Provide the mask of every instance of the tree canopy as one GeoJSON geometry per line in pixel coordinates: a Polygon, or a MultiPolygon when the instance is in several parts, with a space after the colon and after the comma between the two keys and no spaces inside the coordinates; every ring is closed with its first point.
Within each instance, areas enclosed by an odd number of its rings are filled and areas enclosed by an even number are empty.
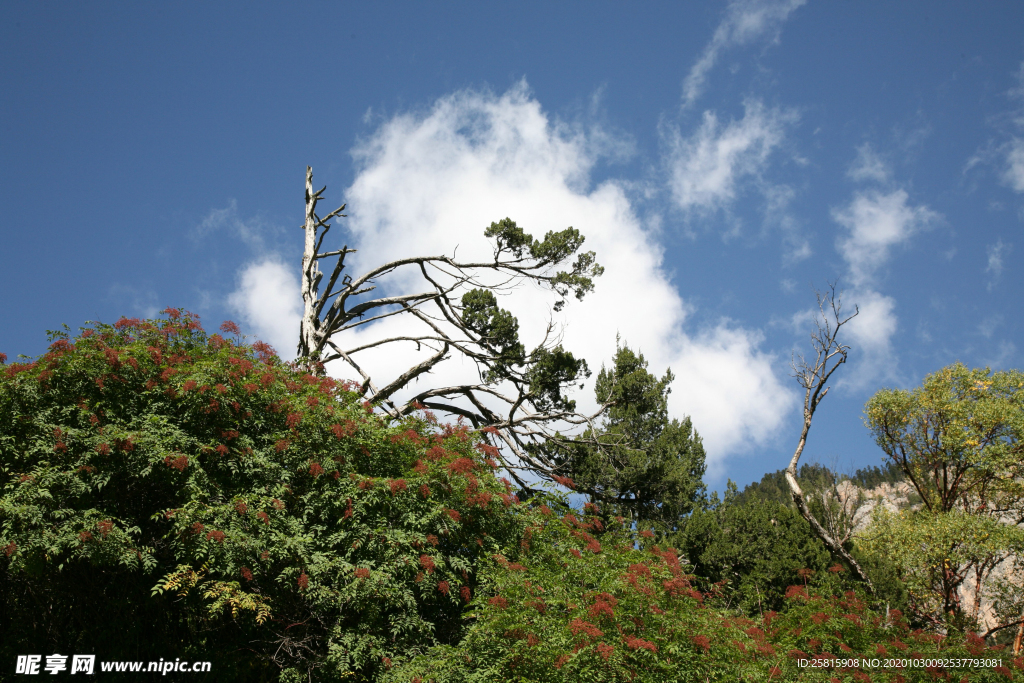
{"type": "Polygon", "coordinates": [[[579,490],[587,492],[610,511],[649,526],[653,524],[665,530],[674,530],[704,497],[705,454],[701,440],[688,419],[669,419],[667,400],[673,376],[669,369],[660,380],[649,372],[644,356],[620,344],[610,367],[601,369],[595,385],[597,403],[608,406],[597,426],[575,441],[553,440],[552,448],[579,490]]]}
{"type": "Polygon", "coordinates": [[[926,377],[921,386],[912,390],[882,389],[865,404],[865,421],[879,447],[912,484],[922,500],[922,509],[890,514],[880,509],[868,547],[897,561],[916,598],[914,605],[920,614],[936,623],[977,621],[987,579],[1000,564],[1018,567],[1007,576],[1010,585],[994,588],[1004,595],[998,607],[1004,625],[1022,619],[1024,591],[1013,587],[1015,572],[1024,568],[1024,442],[1024,372],[969,369],[958,362],[926,377]],[[969,581],[975,599],[965,606],[961,588],[969,581]]]}

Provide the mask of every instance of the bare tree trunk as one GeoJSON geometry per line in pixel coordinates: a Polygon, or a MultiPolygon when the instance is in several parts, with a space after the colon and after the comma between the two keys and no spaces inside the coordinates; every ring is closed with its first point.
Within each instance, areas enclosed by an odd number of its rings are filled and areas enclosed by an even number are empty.
{"type": "Polygon", "coordinates": [[[857,577],[865,583],[869,593],[874,593],[873,585],[867,575],[850,553],[843,547],[842,543],[831,536],[814,516],[807,505],[804,494],[797,479],[797,469],[817,407],[828,391],[827,382],[834,371],[846,361],[849,348],[838,342],[838,334],[841,327],[856,315],[859,311],[844,319],[840,317],[840,306],[833,283],[825,294],[818,293],[817,298],[822,318],[817,321],[817,331],[811,335],[817,357],[813,365],[801,358],[799,364],[794,360],[795,375],[805,391],[803,426],[798,444],[785,474],[794,502],[802,516],[807,520],[814,532],[830,551],[848,563],[857,577]]]}
{"type": "Polygon", "coordinates": [[[1013,647],[1013,654],[1015,657],[1021,652],[1022,646],[1022,640],[1024,640],[1024,612],[1021,613],[1021,621],[1016,634],[1013,647]]]}

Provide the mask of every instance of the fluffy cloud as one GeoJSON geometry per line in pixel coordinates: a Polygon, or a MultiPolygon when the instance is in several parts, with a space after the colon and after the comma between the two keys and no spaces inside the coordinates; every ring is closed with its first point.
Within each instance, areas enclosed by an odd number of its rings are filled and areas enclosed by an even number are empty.
{"type": "Polygon", "coordinates": [[[833,218],[849,232],[838,240],[838,250],[848,264],[851,281],[857,288],[870,284],[879,268],[888,260],[893,247],[905,243],[916,233],[928,227],[939,216],[925,206],[908,206],[908,194],[902,189],[886,194],[875,191],[857,193],[849,206],[832,211],[833,218]]]}
{"type": "MultiPolygon", "coordinates": [[[[588,238],[584,249],[593,249],[606,270],[594,293],[554,314],[549,293],[525,286],[504,297],[501,304],[519,317],[522,335],[528,347],[539,343],[550,319],[559,325],[564,344],[597,368],[614,354],[617,333],[633,348],[643,351],[656,374],[670,366],[677,377],[669,404],[674,415],[691,415],[707,446],[712,473],[720,472],[723,458],[771,440],[795,405],[793,393],[777,373],[777,359],[760,349],[761,334],[724,322],[697,331],[687,324],[690,309],[662,272],[662,251],[644,229],[620,183],[610,181],[592,188],[588,177],[597,158],[608,150],[608,135],[550,120],[522,83],[502,96],[466,90],[438,100],[428,111],[392,117],[355,148],[356,178],[344,196],[352,210],[344,226],[359,250],[352,262],[353,273],[383,262],[410,255],[456,253],[459,258],[490,257],[492,249],[482,234],[485,226],[508,215],[534,235],[574,225],[588,238]]],[[[234,298],[250,324],[260,321],[262,333],[292,340],[297,326],[297,287],[280,264],[266,262],[246,268],[234,298]],[[284,286],[290,301],[272,301],[269,293],[284,286]],[[283,305],[284,316],[262,315],[273,305],[283,305]]],[[[411,345],[360,355],[360,361],[380,385],[424,357],[411,345]]],[[[475,379],[475,366],[454,356],[421,380],[440,385],[475,379]]],[[[390,318],[347,334],[346,346],[409,331],[401,318],[390,318]]],[[[412,272],[381,283],[382,291],[408,290],[420,277],[412,272]]],[[[592,387],[577,394],[582,409],[593,405],[592,387]]]]}
{"type": "Polygon", "coordinates": [[[711,212],[726,208],[736,199],[739,186],[744,179],[759,179],[773,151],[784,141],[786,127],[798,119],[794,111],[766,107],[758,100],[747,100],[743,118],[722,125],[714,112],[705,112],[702,123],[692,135],[685,137],[676,130],[671,130],[667,136],[668,145],[669,185],[674,203],[686,214],[711,212]]]}
{"type": "Polygon", "coordinates": [[[987,268],[984,270],[992,276],[987,286],[990,292],[996,285],[1004,269],[1004,257],[1012,251],[1012,244],[1004,243],[1000,239],[994,244],[987,246],[987,268]]]}
{"type": "Polygon", "coordinates": [[[766,35],[771,35],[771,40],[776,41],[782,25],[792,11],[805,4],[806,0],[734,0],[728,4],[725,17],[699,59],[691,69],[683,83],[683,108],[689,107],[698,99],[704,87],[708,74],[717,62],[721,53],[729,48],[748,44],[766,35]]]}
{"type": "Polygon", "coordinates": [[[858,371],[848,383],[863,386],[879,375],[890,374],[892,365],[892,339],[898,327],[895,298],[877,292],[877,272],[889,261],[894,247],[905,244],[917,233],[928,228],[938,218],[937,214],[925,206],[910,206],[907,192],[901,189],[886,193],[876,191],[858,192],[848,206],[832,211],[833,219],[847,230],[837,241],[837,249],[848,265],[848,278],[853,288],[844,296],[848,307],[857,306],[860,312],[849,324],[849,339],[862,360],[858,371]]]}
{"type": "Polygon", "coordinates": [[[257,336],[273,346],[283,358],[293,359],[297,345],[299,322],[301,318],[300,286],[293,266],[288,266],[278,258],[268,257],[247,265],[239,273],[237,289],[228,297],[228,304],[257,336]]]}
{"type": "Polygon", "coordinates": [[[865,143],[857,148],[857,157],[847,172],[847,176],[853,180],[861,182],[866,181],[873,181],[881,183],[887,182],[891,175],[891,170],[886,162],[877,154],[869,143],[865,143]]]}
{"type": "MultiPolygon", "coordinates": [[[[1002,176],[1005,183],[1015,191],[1019,193],[1024,193],[1024,139],[1018,135],[1013,135],[1003,148],[1005,155],[1005,164],[1002,176]]],[[[1022,63],[1018,71],[1017,78],[1018,82],[1017,86],[1011,89],[1008,95],[1024,105],[1024,63],[1022,63]]],[[[1012,118],[1018,129],[1024,129],[1024,107],[1020,107],[1014,114],[1012,118]]]]}
{"type": "Polygon", "coordinates": [[[1024,193],[1024,138],[1014,137],[1007,144],[1005,148],[1006,156],[1006,165],[1003,172],[1003,179],[1005,183],[1015,191],[1019,193],[1024,193]]]}

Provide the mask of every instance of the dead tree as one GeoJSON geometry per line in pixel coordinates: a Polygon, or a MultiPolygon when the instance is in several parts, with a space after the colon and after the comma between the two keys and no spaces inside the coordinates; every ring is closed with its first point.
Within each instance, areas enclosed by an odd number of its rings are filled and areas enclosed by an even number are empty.
{"type": "Polygon", "coordinates": [[[865,583],[868,590],[873,593],[873,587],[866,573],[842,544],[849,538],[834,538],[815,517],[810,509],[797,479],[797,469],[816,410],[829,391],[828,382],[835,371],[846,361],[850,347],[838,341],[840,329],[859,313],[859,309],[847,317],[842,318],[840,297],[833,282],[825,293],[815,292],[820,315],[815,317],[816,331],[811,334],[812,345],[816,353],[815,360],[811,364],[802,356],[793,360],[794,376],[805,391],[802,430],[796,449],[785,474],[794,502],[801,514],[830,551],[848,563],[857,577],[865,583]]]}
{"type": "Polygon", "coordinates": [[[375,406],[396,420],[422,407],[461,418],[498,439],[515,458],[499,456],[510,473],[525,487],[517,471],[531,471],[546,477],[558,477],[560,469],[543,447],[549,440],[561,438],[557,430],[576,425],[590,425],[597,415],[583,416],[564,392],[590,374],[586,363],[562,347],[551,323],[542,342],[528,353],[519,338],[518,319],[498,306],[496,294],[529,282],[549,288],[555,296],[554,311],[560,310],[571,292],[578,300],[593,289],[593,279],[603,273],[592,252],[579,251],[585,239],[575,228],[548,232],[543,239],[535,239],[509,218],[493,223],[483,232],[494,241],[493,260],[461,261],[446,255],[410,257],[384,263],[354,278],[345,272],[347,255],[357,251],[346,246],[321,252],[332,219],[343,217],[344,205],[321,218],[316,212],[326,187],[314,192],[311,168],[307,167],[305,189],[305,244],[301,275],[304,309],[299,331],[298,360],[314,372],[323,372],[325,362],[342,361],[361,377],[360,392],[375,406]],[[358,362],[360,352],[408,343],[430,355],[382,386],[358,362]],[[456,354],[476,363],[479,382],[449,386],[418,388],[399,403],[395,395],[411,388],[413,381],[456,354]],[[345,332],[396,316],[410,320],[409,333],[346,348],[340,338],[345,332]],[[417,273],[422,284],[420,291],[373,296],[381,279],[400,271],[417,273]],[[325,259],[336,259],[324,290],[319,262],[325,259]]]}

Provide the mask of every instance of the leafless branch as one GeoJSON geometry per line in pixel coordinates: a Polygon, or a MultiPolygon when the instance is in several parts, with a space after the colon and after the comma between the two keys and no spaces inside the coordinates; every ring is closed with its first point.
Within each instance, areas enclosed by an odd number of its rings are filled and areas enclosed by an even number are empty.
{"type": "MultiPolygon", "coordinates": [[[[563,299],[571,289],[580,297],[592,286],[590,278],[601,273],[592,253],[577,253],[583,239],[571,228],[560,233],[571,247],[551,250],[555,242],[541,244],[511,224],[511,231],[495,237],[493,261],[458,260],[454,254],[400,258],[377,266],[357,276],[346,273],[346,256],[357,251],[346,246],[321,252],[332,219],[343,217],[344,205],[321,218],[315,211],[325,189],[313,191],[312,169],[307,167],[305,187],[305,246],[300,279],[304,304],[297,355],[314,372],[323,372],[323,364],[337,360],[347,364],[360,376],[363,396],[393,418],[400,418],[423,406],[468,420],[476,429],[497,428],[504,448],[499,457],[510,472],[523,470],[546,476],[558,470],[543,454],[542,444],[560,438],[558,427],[592,425],[596,416],[579,415],[560,392],[579,380],[562,378],[543,384],[532,367],[533,358],[562,350],[550,324],[540,344],[529,354],[518,342],[518,321],[513,334],[495,333],[479,321],[480,313],[467,309],[465,294],[479,289],[498,294],[529,282],[548,287],[563,299]],[[355,354],[410,342],[416,343],[416,351],[432,353],[380,387],[355,354]],[[426,388],[398,406],[392,399],[454,355],[475,363],[479,376],[479,383],[426,388]],[[346,348],[341,340],[347,331],[399,315],[427,329],[373,340],[346,348]],[[387,285],[400,273],[418,274],[421,284],[414,293],[389,292],[387,285]],[[335,257],[325,289],[319,263],[335,257]],[[570,273],[555,270],[573,254],[578,258],[570,273]]],[[[505,314],[492,303],[490,315],[505,314]]]]}
{"type": "Polygon", "coordinates": [[[833,374],[847,359],[850,347],[839,342],[840,329],[859,313],[858,307],[852,315],[844,316],[841,309],[841,294],[836,292],[836,283],[831,283],[826,292],[815,292],[820,315],[815,317],[816,329],[811,335],[812,345],[816,353],[814,361],[809,363],[804,357],[794,358],[792,366],[798,382],[805,391],[803,413],[803,423],[800,438],[785,475],[795,504],[814,532],[831,551],[849,564],[858,578],[865,583],[869,591],[873,593],[873,586],[867,574],[843,545],[844,540],[833,537],[815,517],[808,506],[804,493],[797,479],[797,468],[804,449],[815,412],[829,390],[828,383],[833,374]]]}

